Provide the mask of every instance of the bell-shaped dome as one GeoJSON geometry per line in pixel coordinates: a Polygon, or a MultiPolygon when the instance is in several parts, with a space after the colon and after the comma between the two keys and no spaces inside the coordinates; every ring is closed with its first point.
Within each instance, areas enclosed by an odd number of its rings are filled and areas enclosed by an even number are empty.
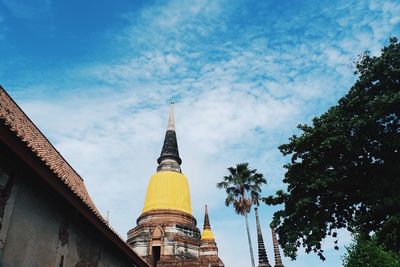
{"type": "Polygon", "coordinates": [[[215,238],[212,231],[209,229],[204,229],[201,234],[201,240],[215,240],[215,238]]]}
{"type": "Polygon", "coordinates": [[[144,213],[153,210],[176,210],[192,214],[189,186],[187,179],[181,172],[180,164],[182,163],[179,154],[175,128],[173,102],[171,105],[166,134],[160,156],[157,161],[159,165],[157,168],[157,172],[151,177],[148,186],[144,207],[142,212],[144,213]]]}
{"type": "Polygon", "coordinates": [[[192,214],[191,202],[190,198],[189,185],[187,179],[183,174],[173,171],[159,171],[153,175],[150,179],[147,190],[144,207],[142,213],[147,212],[153,210],[161,210],[165,209],[176,210],[192,214]]]}

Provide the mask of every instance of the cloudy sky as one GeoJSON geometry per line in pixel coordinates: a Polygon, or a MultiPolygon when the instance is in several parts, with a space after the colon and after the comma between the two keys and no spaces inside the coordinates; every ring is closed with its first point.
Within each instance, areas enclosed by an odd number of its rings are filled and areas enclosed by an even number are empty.
{"type": "MultiPolygon", "coordinates": [[[[134,226],[142,208],[148,180],[155,171],[165,132],[170,101],[175,101],[176,126],[183,171],[189,180],[194,214],[202,228],[204,204],[208,204],[211,222],[221,256],[227,267],[250,266],[244,219],[224,206],[224,193],[217,190],[215,185],[226,173],[226,168],[245,161],[265,175],[269,183],[262,189],[265,196],[286,187],[281,181],[284,174],[282,166],[287,160],[276,148],[297,132],[296,124],[306,123],[326,110],[345,94],[355,80],[353,61],[366,49],[377,55],[390,36],[400,36],[400,3],[395,1],[235,1],[148,1],[116,0],[112,1],[0,0],[0,83],[18,103],[84,179],[92,198],[102,213],[110,212],[110,222],[123,237],[134,226]]],[[[332,267],[341,265],[345,245],[352,239],[346,232],[339,234],[340,251],[335,251],[329,239],[324,243],[327,259],[323,264],[316,255],[300,253],[296,262],[284,259],[285,267],[319,266],[332,267]]],[[[268,256],[273,259],[269,225],[274,208],[262,205],[260,211],[268,256]]],[[[254,248],[256,248],[254,212],[250,221],[254,248]]]]}

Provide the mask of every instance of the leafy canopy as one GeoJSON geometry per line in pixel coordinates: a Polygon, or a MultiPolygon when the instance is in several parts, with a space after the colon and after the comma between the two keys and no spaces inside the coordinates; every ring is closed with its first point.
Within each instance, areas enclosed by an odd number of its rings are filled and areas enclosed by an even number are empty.
{"type": "Polygon", "coordinates": [[[315,252],[324,260],[321,241],[327,236],[337,237],[337,229],[342,228],[367,234],[375,232],[378,238],[377,242],[394,251],[400,251],[400,125],[400,45],[395,38],[391,38],[388,46],[382,49],[382,55],[373,57],[367,52],[359,58],[355,68],[359,78],[346,95],[334,106],[321,116],[313,119],[311,126],[305,125],[297,126],[303,132],[298,136],[291,136],[289,144],[283,144],[279,148],[283,155],[291,155],[291,162],[284,166],[287,170],[283,181],[288,185],[287,192],[278,191],[275,196],[269,196],[263,200],[270,205],[284,204],[284,208],[274,213],[274,220],[285,254],[293,259],[296,257],[298,248],[303,246],[307,253],[311,251],[315,252]]]}
{"type": "Polygon", "coordinates": [[[220,189],[225,189],[227,196],[225,201],[225,205],[229,207],[232,203],[237,214],[244,215],[250,211],[252,204],[259,205],[259,202],[261,190],[261,186],[266,183],[266,180],[261,173],[257,173],[256,169],[250,170],[247,163],[240,163],[236,165],[236,168],[232,167],[228,167],[229,175],[225,176],[224,177],[222,182],[217,183],[217,187],[220,189]]]}
{"type": "Polygon", "coordinates": [[[358,235],[355,239],[353,243],[347,249],[347,253],[343,259],[343,263],[344,267],[377,267],[375,266],[384,267],[396,267],[400,266],[400,254],[391,251],[387,251],[380,245],[378,243],[375,237],[369,238],[358,235]]]}

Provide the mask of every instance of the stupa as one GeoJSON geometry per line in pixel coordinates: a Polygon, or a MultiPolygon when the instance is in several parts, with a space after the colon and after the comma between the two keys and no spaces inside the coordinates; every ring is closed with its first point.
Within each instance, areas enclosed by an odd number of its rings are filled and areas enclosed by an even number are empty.
{"type": "Polygon", "coordinates": [[[225,265],[218,256],[218,249],[210,226],[207,208],[205,214],[205,220],[203,233],[198,229],[196,220],[193,215],[188,180],[181,170],[182,161],[179,155],[174,118],[174,106],[172,102],[171,105],[167,128],[161,154],[157,161],[158,165],[156,173],[150,177],[142,213],[137,220],[137,226],[129,231],[127,242],[132,249],[152,266],[168,267],[181,266],[221,267],[225,265]]]}

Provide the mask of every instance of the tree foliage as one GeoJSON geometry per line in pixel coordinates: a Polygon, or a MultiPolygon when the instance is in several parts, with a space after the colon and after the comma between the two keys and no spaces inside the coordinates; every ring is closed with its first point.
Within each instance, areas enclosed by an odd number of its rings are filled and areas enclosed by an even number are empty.
{"type": "Polygon", "coordinates": [[[387,251],[383,246],[379,245],[375,237],[370,238],[363,236],[357,235],[353,243],[347,249],[347,253],[344,257],[343,262],[344,267],[378,267],[396,267],[400,266],[400,254],[391,251],[387,251]]]}
{"type": "Polygon", "coordinates": [[[226,207],[227,206],[233,205],[234,209],[237,214],[244,215],[245,219],[249,247],[252,267],[255,267],[254,257],[251,240],[247,214],[249,213],[253,204],[258,206],[259,204],[261,189],[261,185],[266,184],[266,180],[261,173],[257,173],[256,169],[249,170],[248,163],[240,163],[233,167],[228,167],[229,174],[223,178],[223,181],[217,183],[217,188],[224,189],[227,195],[225,202],[226,207]]]}
{"type": "Polygon", "coordinates": [[[227,196],[225,201],[225,205],[228,206],[233,205],[236,213],[242,215],[249,212],[251,208],[252,204],[259,205],[260,196],[261,190],[261,186],[266,183],[266,180],[261,173],[257,173],[256,169],[250,170],[247,163],[240,163],[233,167],[228,167],[229,174],[223,178],[223,181],[217,183],[217,188],[221,189],[225,189],[227,196]]]}
{"type": "Polygon", "coordinates": [[[281,245],[286,255],[295,258],[299,247],[303,247],[307,253],[313,251],[324,259],[321,241],[328,236],[337,237],[337,229],[344,228],[366,234],[377,232],[377,243],[394,251],[400,251],[400,155],[400,46],[396,38],[391,38],[388,46],[382,49],[382,55],[373,58],[368,52],[360,56],[356,66],[358,79],[345,96],[334,106],[321,116],[313,119],[312,125],[299,125],[298,128],[303,132],[298,136],[291,136],[289,144],[283,144],[279,148],[283,155],[291,155],[291,162],[284,166],[287,170],[284,181],[288,185],[287,192],[278,191],[275,196],[270,196],[264,199],[268,205],[284,204],[284,208],[274,213],[274,223],[277,227],[281,245]]]}

